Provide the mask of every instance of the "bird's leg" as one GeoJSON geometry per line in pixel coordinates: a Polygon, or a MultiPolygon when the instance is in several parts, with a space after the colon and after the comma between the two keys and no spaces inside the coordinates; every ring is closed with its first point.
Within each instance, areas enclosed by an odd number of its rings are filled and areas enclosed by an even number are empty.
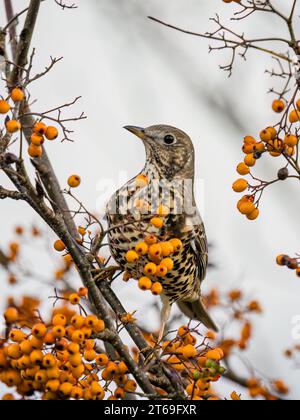
{"type": "Polygon", "coordinates": [[[163,305],[161,313],[161,324],[158,339],[158,344],[160,344],[164,336],[165,332],[165,328],[168,321],[170,317],[171,309],[171,305],[169,299],[165,297],[162,298],[163,304],[163,305]]]}
{"type": "Polygon", "coordinates": [[[100,269],[96,269],[92,270],[93,277],[95,282],[99,282],[101,281],[108,280],[106,279],[112,280],[112,278],[115,274],[116,272],[121,270],[121,268],[117,266],[113,266],[109,267],[105,267],[100,269]]]}

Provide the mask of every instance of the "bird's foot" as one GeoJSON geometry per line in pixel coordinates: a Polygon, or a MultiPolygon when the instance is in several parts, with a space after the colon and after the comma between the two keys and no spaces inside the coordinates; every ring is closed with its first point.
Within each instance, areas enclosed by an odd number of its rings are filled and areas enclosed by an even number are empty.
{"type": "Polygon", "coordinates": [[[110,266],[112,267],[107,267],[99,269],[93,269],[91,272],[93,276],[93,278],[96,284],[97,283],[106,280],[112,280],[114,275],[116,274],[116,272],[121,270],[120,267],[116,266],[110,266]]]}
{"type": "Polygon", "coordinates": [[[145,356],[145,365],[150,365],[148,364],[153,363],[160,358],[161,354],[161,346],[157,343],[154,347],[150,346],[147,347],[140,352],[145,356]]]}

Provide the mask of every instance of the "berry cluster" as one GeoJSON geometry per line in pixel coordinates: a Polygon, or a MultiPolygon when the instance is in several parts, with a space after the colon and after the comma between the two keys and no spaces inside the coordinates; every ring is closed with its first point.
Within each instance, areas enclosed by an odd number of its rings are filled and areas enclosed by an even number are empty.
{"type": "MultiPolygon", "coordinates": [[[[273,182],[269,183],[256,179],[250,170],[256,165],[257,161],[267,154],[273,157],[278,157],[282,156],[286,158],[288,162],[296,154],[299,138],[297,130],[293,133],[291,127],[282,139],[276,128],[272,127],[267,127],[260,132],[260,137],[259,142],[251,136],[246,136],[244,139],[242,150],[245,155],[244,161],[238,164],[237,169],[238,174],[242,176],[251,176],[255,184],[251,185],[247,179],[241,178],[235,181],[232,187],[235,192],[240,193],[244,192],[248,190],[249,194],[243,196],[239,201],[237,206],[239,211],[250,220],[256,220],[259,215],[259,202],[264,189],[273,182]]],[[[278,171],[277,180],[286,180],[289,176],[289,171],[287,166],[278,171]]],[[[297,104],[300,110],[300,100],[297,104]]]]}
{"type": "MultiPolygon", "coordinates": [[[[21,316],[19,308],[11,306],[5,311],[4,316],[7,325],[8,337],[1,343],[0,352],[0,379],[6,386],[15,389],[14,393],[5,395],[2,399],[29,398],[39,396],[45,400],[82,399],[86,400],[121,399],[129,392],[135,392],[137,387],[136,382],[129,378],[127,368],[124,362],[119,359],[113,360],[98,346],[95,338],[105,330],[105,323],[92,314],[84,316],[65,307],[54,311],[50,324],[41,321],[29,327],[20,322],[21,316]]],[[[86,297],[87,291],[82,288],[76,293],[70,295],[69,300],[72,305],[79,305],[81,299],[86,297]]]]}
{"type": "Polygon", "coordinates": [[[277,255],[276,261],[279,266],[286,267],[290,269],[295,271],[297,276],[300,277],[300,258],[292,258],[287,255],[282,254],[278,256],[277,255]]]}
{"type": "Polygon", "coordinates": [[[183,326],[178,329],[177,335],[173,341],[165,341],[162,346],[163,351],[162,356],[181,376],[186,383],[186,392],[190,399],[195,400],[219,400],[212,389],[212,383],[217,382],[225,372],[225,370],[220,363],[224,356],[224,351],[220,348],[210,349],[207,344],[207,340],[209,333],[200,346],[197,343],[197,339],[191,330],[187,326],[183,326]]]}
{"type": "Polygon", "coordinates": [[[43,152],[42,146],[46,137],[46,139],[51,141],[55,140],[58,136],[58,129],[52,126],[47,126],[42,122],[37,122],[33,128],[33,131],[31,137],[31,144],[29,145],[28,152],[29,156],[33,158],[39,158],[42,156],[43,152]]]}
{"type": "MultiPolygon", "coordinates": [[[[18,132],[22,129],[22,125],[17,116],[18,112],[18,105],[25,100],[25,93],[20,87],[16,87],[12,89],[8,98],[0,100],[0,114],[6,115],[5,123],[5,127],[8,134],[14,134],[18,132]],[[12,107],[10,104],[10,99],[14,104],[12,107]],[[11,116],[7,115],[11,112],[11,116]]],[[[32,131],[31,140],[31,144],[29,145],[28,152],[29,156],[33,158],[40,158],[43,153],[42,146],[46,138],[48,140],[55,140],[58,136],[58,129],[52,126],[47,126],[42,122],[37,122],[34,126],[32,131]]]]}
{"type": "MultiPolygon", "coordinates": [[[[140,269],[139,271],[145,274],[139,279],[138,284],[139,288],[144,291],[150,290],[155,295],[159,295],[163,292],[163,288],[161,284],[161,279],[167,276],[168,273],[174,269],[174,261],[172,257],[180,252],[184,246],[180,239],[174,238],[170,240],[166,240],[163,231],[166,219],[170,213],[170,209],[164,205],[160,205],[156,211],[155,215],[149,219],[148,227],[144,231],[144,240],[137,243],[135,247],[128,251],[126,255],[126,259],[127,263],[140,269]]],[[[145,187],[148,183],[148,178],[144,175],[139,175],[136,180],[136,187],[139,188],[145,187]]],[[[141,203],[139,199],[135,204],[139,210],[145,210],[146,202],[141,203]]],[[[127,280],[131,277],[127,272],[124,279],[127,280]]]]}

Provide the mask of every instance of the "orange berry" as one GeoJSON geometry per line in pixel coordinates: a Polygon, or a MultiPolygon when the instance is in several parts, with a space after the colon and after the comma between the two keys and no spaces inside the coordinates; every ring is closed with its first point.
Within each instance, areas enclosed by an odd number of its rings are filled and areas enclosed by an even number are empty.
{"type": "Polygon", "coordinates": [[[154,235],[148,235],[147,237],[146,235],[145,241],[148,246],[149,244],[149,246],[154,244],[158,242],[158,240],[156,236],[154,235]]]}
{"type": "Polygon", "coordinates": [[[175,252],[179,252],[183,249],[183,245],[182,241],[176,238],[174,238],[169,241],[173,247],[174,251],[175,252]]]}
{"type": "Polygon", "coordinates": [[[263,153],[265,150],[265,144],[262,142],[258,143],[256,143],[254,147],[254,151],[256,152],[263,153]]]}
{"type": "Polygon", "coordinates": [[[244,176],[249,174],[250,172],[250,168],[243,162],[241,163],[237,166],[237,171],[240,175],[244,176]]]}
{"type": "Polygon", "coordinates": [[[93,381],[91,385],[91,386],[90,390],[92,395],[97,397],[97,400],[103,400],[105,396],[105,393],[103,389],[99,383],[95,381],[93,381]]]}
{"type": "Polygon", "coordinates": [[[127,252],[126,257],[127,262],[131,264],[136,263],[139,259],[139,257],[138,253],[132,250],[127,252]]]}
{"type": "Polygon", "coordinates": [[[40,158],[42,156],[43,152],[43,150],[41,146],[35,146],[35,145],[31,143],[28,149],[28,155],[33,158],[40,158]]]}
{"type": "Polygon", "coordinates": [[[241,203],[239,207],[239,210],[242,214],[247,215],[248,215],[255,211],[255,206],[252,202],[248,201],[244,201],[246,202],[241,203]]]}
{"type": "Polygon", "coordinates": [[[67,322],[67,321],[66,317],[62,314],[58,314],[54,316],[52,320],[52,324],[55,326],[66,326],[67,322]]]}
{"type": "Polygon", "coordinates": [[[58,132],[57,128],[50,126],[48,127],[47,128],[45,133],[45,137],[49,140],[55,140],[58,136],[59,133],[58,132]]]}
{"type": "Polygon", "coordinates": [[[19,314],[17,309],[12,307],[11,307],[7,309],[6,309],[4,313],[4,317],[7,324],[12,324],[19,320],[19,314]]]}
{"type": "Polygon", "coordinates": [[[149,290],[151,289],[152,285],[152,280],[147,277],[141,277],[138,282],[138,285],[140,289],[144,291],[149,290]]]}
{"type": "Polygon", "coordinates": [[[33,349],[38,350],[42,349],[44,345],[44,339],[39,339],[36,337],[32,336],[30,340],[31,345],[33,349]]]}
{"type": "Polygon", "coordinates": [[[118,366],[113,362],[109,362],[106,368],[107,371],[109,375],[114,376],[118,373],[118,366]]]}
{"type": "Polygon", "coordinates": [[[254,144],[251,144],[245,143],[242,148],[242,150],[244,154],[248,154],[253,153],[254,149],[254,144]]]}
{"type": "Polygon", "coordinates": [[[65,328],[62,326],[58,325],[53,328],[53,333],[54,337],[60,339],[64,337],[66,332],[65,328]]]}
{"type": "Polygon", "coordinates": [[[160,265],[166,267],[168,271],[169,271],[173,270],[174,266],[174,261],[170,258],[165,258],[161,261],[160,265]]]}
{"type": "Polygon", "coordinates": [[[125,395],[125,393],[124,389],[119,387],[119,388],[116,389],[114,393],[114,396],[118,399],[123,399],[125,395]]]}
{"type": "Polygon", "coordinates": [[[26,334],[20,330],[15,330],[17,329],[13,330],[12,330],[9,335],[10,340],[16,343],[20,343],[21,342],[25,339],[26,339],[26,334]]]}
{"type": "Polygon", "coordinates": [[[298,145],[299,140],[296,136],[291,134],[287,134],[284,139],[284,143],[288,146],[290,147],[294,147],[298,145]]]}
{"type": "Polygon", "coordinates": [[[149,256],[153,258],[160,257],[162,252],[162,250],[160,244],[154,244],[149,247],[149,256]]]}
{"type": "Polygon", "coordinates": [[[22,354],[29,355],[33,350],[32,345],[31,347],[31,342],[29,340],[25,340],[20,343],[20,352],[21,350],[22,354]]]}
{"type": "Polygon", "coordinates": [[[157,213],[160,217],[166,217],[170,214],[170,210],[167,206],[163,205],[162,205],[160,206],[159,207],[157,213]]]}
{"type": "Polygon", "coordinates": [[[118,367],[119,369],[119,371],[120,375],[124,375],[130,372],[129,371],[129,370],[126,364],[124,363],[126,362],[121,361],[118,367]]]}
{"type": "Polygon", "coordinates": [[[78,343],[83,343],[83,342],[85,339],[84,333],[80,330],[75,330],[77,331],[74,331],[71,338],[73,342],[78,343]]]}
{"type": "Polygon", "coordinates": [[[42,122],[38,122],[34,125],[33,129],[34,133],[38,134],[39,135],[43,135],[41,136],[45,135],[47,128],[46,124],[45,124],[42,122]]]}
{"type": "Polygon", "coordinates": [[[189,331],[188,327],[184,326],[183,326],[179,328],[178,331],[178,336],[183,337],[187,334],[189,333],[189,331]]]}
{"type": "Polygon", "coordinates": [[[149,247],[146,242],[141,242],[136,245],[135,250],[139,255],[146,255],[148,253],[149,247]]]}
{"type": "Polygon", "coordinates": [[[259,216],[260,212],[258,208],[255,208],[252,212],[246,215],[248,220],[252,221],[256,220],[259,216]]]}
{"type": "Polygon", "coordinates": [[[19,121],[13,120],[9,120],[6,124],[6,128],[9,133],[14,133],[18,132],[21,128],[21,123],[19,121]]]}
{"type": "Polygon", "coordinates": [[[261,131],[260,136],[261,140],[265,142],[268,142],[272,140],[272,134],[270,130],[266,129],[265,129],[261,131]]]}
{"type": "Polygon", "coordinates": [[[256,142],[256,140],[251,136],[246,136],[244,139],[244,143],[247,144],[255,144],[256,142]]]}
{"type": "Polygon", "coordinates": [[[70,383],[66,382],[62,384],[61,384],[59,388],[60,393],[65,396],[70,396],[73,390],[73,385],[70,383]]]}
{"type": "Polygon", "coordinates": [[[155,217],[151,219],[150,223],[155,227],[159,229],[160,229],[164,226],[164,222],[162,218],[158,217],[155,217]]]}
{"type": "Polygon", "coordinates": [[[95,360],[98,365],[101,366],[107,366],[107,365],[109,361],[108,356],[105,354],[101,354],[97,355],[95,360]]]}
{"type": "Polygon", "coordinates": [[[157,268],[157,273],[155,274],[159,277],[164,277],[166,276],[168,272],[168,268],[164,265],[160,264],[157,268]]]}
{"type": "Polygon", "coordinates": [[[50,354],[48,354],[44,356],[43,361],[43,366],[48,369],[49,368],[53,368],[57,365],[57,361],[54,355],[50,354]]]}
{"type": "Polygon", "coordinates": [[[282,113],[284,111],[285,107],[285,102],[283,100],[279,99],[278,100],[274,100],[272,104],[272,108],[274,112],[278,113],[282,113]]]}
{"type": "Polygon", "coordinates": [[[153,263],[148,263],[144,268],[145,275],[146,274],[155,276],[154,275],[156,274],[157,270],[157,265],[153,263]]]}
{"type": "Polygon", "coordinates": [[[67,348],[67,351],[72,355],[76,354],[80,352],[80,347],[78,343],[72,342],[72,344],[71,342],[67,348]]]}
{"type": "Polygon", "coordinates": [[[64,241],[58,240],[54,243],[54,249],[59,252],[63,252],[66,248],[65,244],[62,242],[64,241]]]}
{"type": "Polygon", "coordinates": [[[84,316],[78,315],[74,315],[71,319],[71,324],[77,329],[79,329],[83,327],[85,322],[84,318],[82,317],[84,316]]]}
{"type": "Polygon", "coordinates": [[[93,332],[97,334],[103,332],[105,329],[105,324],[103,320],[97,320],[97,322],[93,327],[93,332]]]}
{"type": "Polygon", "coordinates": [[[16,359],[15,360],[19,359],[22,355],[20,348],[21,347],[17,344],[10,344],[6,349],[6,355],[12,359],[16,359]]]}
{"type": "Polygon", "coordinates": [[[79,295],[76,293],[74,293],[69,296],[69,303],[70,301],[71,305],[74,305],[75,306],[80,304],[80,300],[81,300],[79,295]]]}
{"type": "Polygon", "coordinates": [[[210,351],[206,354],[206,358],[211,360],[220,361],[222,358],[221,353],[215,349],[210,351]]]}
{"type": "Polygon", "coordinates": [[[73,368],[75,368],[81,365],[82,363],[82,357],[81,353],[76,353],[74,354],[69,356],[68,360],[73,368]]]}
{"type": "Polygon", "coordinates": [[[161,242],[160,244],[162,252],[161,255],[164,257],[168,257],[174,252],[174,248],[171,242],[161,242]]]}
{"type": "Polygon", "coordinates": [[[135,392],[137,388],[137,385],[135,381],[131,380],[129,380],[124,386],[124,390],[127,392],[135,392]]]}
{"type": "Polygon", "coordinates": [[[136,187],[138,188],[142,188],[146,186],[147,186],[148,182],[148,179],[146,175],[140,174],[142,175],[137,176],[136,181],[136,187]]]}
{"type": "Polygon", "coordinates": [[[20,102],[24,100],[25,96],[24,91],[19,88],[14,88],[11,92],[10,96],[14,103],[15,102],[20,102]]]}
{"type": "Polygon", "coordinates": [[[34,134],[31,135],[31,144],[37,147],[41,146],[44,142],[44,137],[40,135],[38,135],[34,133],[34,134]]]}
{"type": "Polygon", "coordinates": [[[33,336],[39,339],[43,338],[46,334],[47,332],[47,328],[45,324],[41,323],[36,325],[32,328],[32,332],[33,336]]]}
{"type": "Polygon", "coordinates": [[[254,154],[250,154],[248,155],[244,158],[244,162],[248,167],[252,167],[255,166],[256,162],[256,160],[254,156],[254,154]]]}
{"type": "Polygon", "coordinates": [[[83,392],[82,388],[81,388],[77,386],[75,386],[72,390],[71,394],[71,398],[76,399],[74,400],[79,400],[83,398],[83,392]]]}
{"type": "Polygon", "coordinates": [[[75,188],[79,187],[79,186],[81,183],[81,178],[77,175],[73,175],[68,178],[68,184],[70,188],[75,188]]]}
{"type": "Polygon", "coordinates": [[[292,124],[297,122],[300,121],[300,111],[296,110],[295,110],[291,111],[291,112],[289,116],[289,120],[291,124],[292,122],[292,124]]]}
{"type": "Polygon", "coordinates": [[[88,295],[88,289],[84,287],[81,287],[78,291],[79,296],[83,298],[86,298],[88,295]]]}
{"type": "Polygon", "coordinates": [[[91,362],[95,360],[96,356],[96,352],[93,350],[86,350],[84,353],[84,359],[88,361],[89,362],[91,362]]]}
{"type": "Polygon", "coordinates": [[[235,181],[232,187],[235,192],[240,193],[244,191],[248,188],[249,185],[247,181],[243,179],[238,179],[240,180],[235,181]]]}
{"type": "Polygon", "coordinates": [[[0,100],[0,114],[7,114],[10,110],[11,108],[7,101],[3,100],[0,100]]]}
{"type": "Polygon", "coordinates": [[[274,127],[270,126],[265,129],[270,133],[272,141],[273,140],[275,140],[276,139],[278,135],[277,131],[274,127]]]}
{"type": "Polygon", "coordinates": [[[162,283],[157,282],[155,284],[154,282],[151,289],[151,293],[155,296],[160,296],[163,292],[163,288],[161,284],[162,283]]]}
{"type": "Polygon", "coordinates": [[[278,256],[277,255],[276,262],[279,266],[285,266],[287,264],[287,260],[290,258],[286,255],[283,254],[278,256]]]}
{"type": "Polygon", "coordinates": [[[33,365],[41,365],[43,361],[44,355],[42,351],[40,350],[34,350],[30,355],[30,360],[33,365]]]}
{"type": "Polygon", "coordinates": [[[190,344],[191,345],[184,346],[182,349],[182,355],[187,359],[193,358],[197,355],[197,351],[194,346],[190,344]]]}
{"type": "Polygon", "coordinates": [[[58,391],[61,384],[59,380],[57,379],[52,379],[54,380],[50,380],[46,383],[45,387],[47,390],[48,391],[52,391],[50,392],[56,393],[58,391]]]}

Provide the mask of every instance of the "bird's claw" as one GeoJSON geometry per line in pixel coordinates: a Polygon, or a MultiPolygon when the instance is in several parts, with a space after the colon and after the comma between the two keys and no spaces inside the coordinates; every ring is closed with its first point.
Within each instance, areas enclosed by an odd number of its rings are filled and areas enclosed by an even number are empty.
{"type": "Polygon", "coordinates": [[[106,280],[112,280],[112,279],[114,275],[117,271],[120,271],[120,267],[116,266],[110,266],[112,267],[107,267],[99,269],[95,269],[91,270],[92,275],[93,273],[93,278],[95,282],[96,283],[106,280]]]}

